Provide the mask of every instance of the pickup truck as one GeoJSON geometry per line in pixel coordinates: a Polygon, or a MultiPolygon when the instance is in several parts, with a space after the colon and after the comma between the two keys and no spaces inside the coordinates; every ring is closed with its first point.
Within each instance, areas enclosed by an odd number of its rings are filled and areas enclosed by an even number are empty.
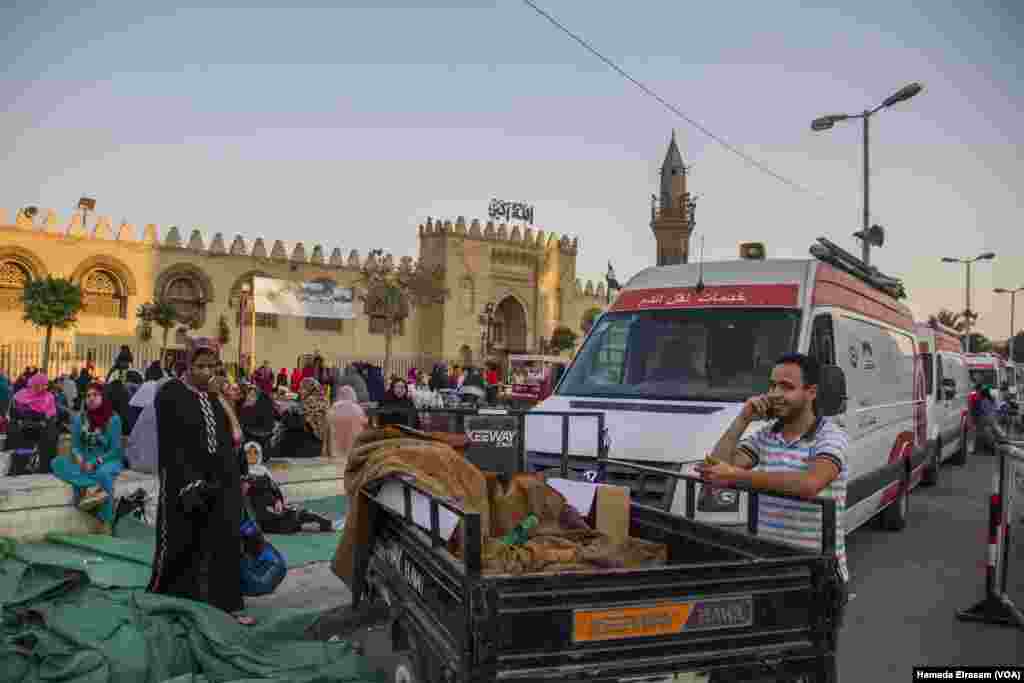
{"type": "MultiPolygon", "coordinates": [[[[419,488],[412,479],[399,477],[404,496],[404,514],[377,501],[371,489],[359,493],[369,499],[369,541],[357,552],[352,606],[378,615],[376,634],[391,650],[388,677],[395,681],[463,682],[496,681],[655,681],[683,672],[720,672],[746,680],[797,680],[827,682],[836,680],[836,629],[830,596],[838,584],[834,555],[835,503],[821,499],[824,534],[821,554],[756,537],[758,493],[748,491],[749,529],[728,529],[694,521],[692,504],[684,517],[632,502],[630,534],[668,546],[668,563],[652,568],[516,575],[483,574],[481,516],[419,488]],[[462,558],[450,554],[439,530],[442,508],[459,516],[464,535],[462,558]],[[414,524],[412,498],[416,494],[429,498],[430,529],[414,524]]],[[[671,473],[692,489],[699,481],[687,475],[671,473]]],[[[616,465],[640,467],[611,460],[616,465]]]]}

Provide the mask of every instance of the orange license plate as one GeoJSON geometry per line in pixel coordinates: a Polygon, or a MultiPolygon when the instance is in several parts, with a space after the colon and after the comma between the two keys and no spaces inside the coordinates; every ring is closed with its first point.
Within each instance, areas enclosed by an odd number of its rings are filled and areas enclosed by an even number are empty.
{"type": "Polygon", "coordinates": [[[573,639],[576,643],[661,636],[678,634],[684,631],[698,631],[745,627],[753,624],[753,602],[750,596],[736,598],[721,598],[688,602],[664,603],[647,607],[633,607],[608,610],[578,610],[574,612],[574,624],[573,639]]]}

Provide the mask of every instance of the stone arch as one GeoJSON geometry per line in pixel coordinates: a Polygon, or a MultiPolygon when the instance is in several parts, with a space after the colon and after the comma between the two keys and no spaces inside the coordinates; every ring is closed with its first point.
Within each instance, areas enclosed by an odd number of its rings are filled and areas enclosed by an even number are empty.
{"type": "Polygon", "coordinates": [[[241,292],[242,285],[248,283],[251,287],[254,277],[272,278],[273,276],[265,271],[256,269],[245,272],[233,281],[233,283],[229,292],[229,304],[234,310],[239,304],[239,299],[241,292]]]}
{"type": "Polygon", "coordinates": [[[120,260],[115,257],[103,254],[99,254],[90,257],[81,262],[76,268],[71,277],[72,281],[81,284],[86,276],[93,270],[101,270],[109,273],[115,277],[123,287],[122,296],[133,296],[137,294],[137,285],[135,276],[131,269],[120,260]]]}
{"type": "Polygon", "coordinates": [[[214,292],[211,278],[201,269],[189,263],[178,263],[167,268],[158,275],[154,284],[154,299],[170,303],[177,311],[181,322],[193,322],[197,329],[206,323],[207,306],[214,300],[214,292]]]}
{"type": "Polygon", "coordinates": [[[495,308],[495,324],[501,326],[495,330],[497,338],[496,342],[506,350],[513,353],[521,353],[529,350],[528,340],[529,338],[528,309],[518,296],[512,293],[508,293],[499,300],[495,308]]]}
{"type": "Polygon", "coordinates": [[[84,273],[79,281],[82,290],[83,314],[117,318],[123,319],[127,317],[127,286],[113,270],[103,265],[98,265],[89,269],[84,273]]]}
{"type": "Polygon", "coordinates": [[[32,279],[45,278],[49,273],[44,262],[30,250],[15,246],[8,246],[6,247],[0,247],[0,263],[12,262],[18,264],[22,269],[26,270],[32,279]]]}

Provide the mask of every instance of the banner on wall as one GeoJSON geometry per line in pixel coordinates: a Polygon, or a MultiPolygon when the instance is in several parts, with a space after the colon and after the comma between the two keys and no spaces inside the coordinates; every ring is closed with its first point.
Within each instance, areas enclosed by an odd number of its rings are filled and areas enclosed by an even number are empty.
{"type": "Polygon", "coordinates": [[[260,313],[313,318],[352,319],[356,317],[354,307],[354,294],[352,289],[340,287],[328,280],[301,282],[259,277],[253,277],[255,312],[260,313]]]}

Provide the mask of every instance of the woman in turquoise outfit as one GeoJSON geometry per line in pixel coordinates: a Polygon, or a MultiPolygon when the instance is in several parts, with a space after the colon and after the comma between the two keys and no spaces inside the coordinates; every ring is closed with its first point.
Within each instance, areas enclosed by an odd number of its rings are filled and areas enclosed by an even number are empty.
{"type": "Polygon", "coordinates": [[[52,470],[55,476],[73,486],[78,507],[96,515],[103,524],[105,533],[111,533],[114,510],[114,481],[123,468],[122,462],[123,448],[120,417],[113,412],[112,404],[104,397],[102,385],[93,382],[86,390],[84,411],[73,418],[71,456],[61,456],[53,459],[52,470]]]}

